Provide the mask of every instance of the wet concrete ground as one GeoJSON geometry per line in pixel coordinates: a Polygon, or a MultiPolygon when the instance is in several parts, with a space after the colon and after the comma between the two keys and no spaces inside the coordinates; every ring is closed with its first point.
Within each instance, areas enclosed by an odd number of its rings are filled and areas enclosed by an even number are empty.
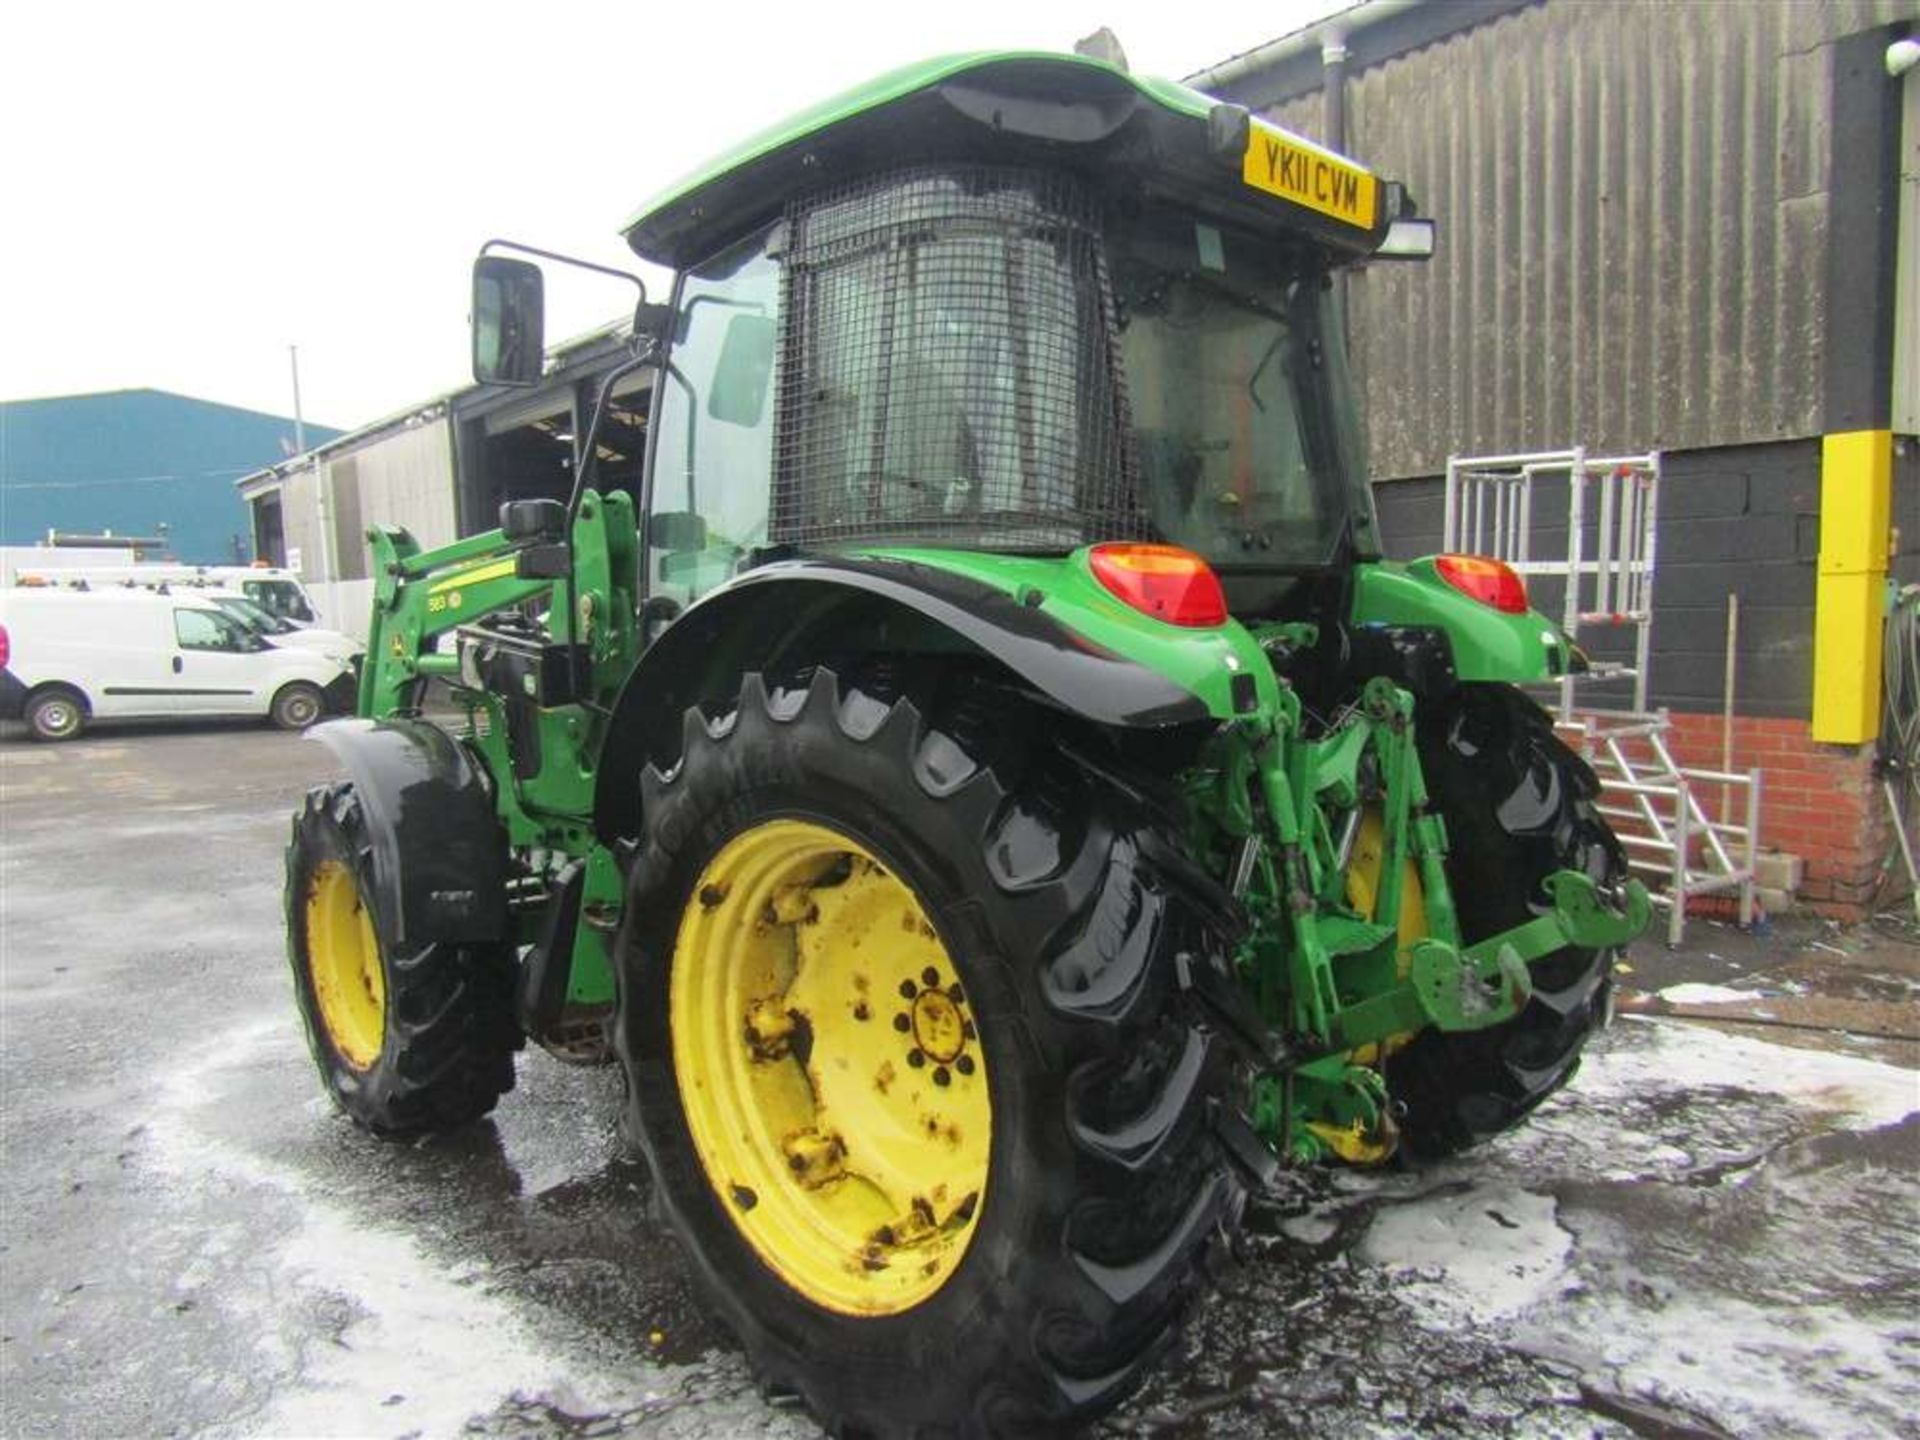
{"type": "MultiPolygon", "coordinates": [[[[297,793],[329,770],[322,748],[246,727],[120,730],[56,748],[0,737],[0,1434],[12,1435],[808,1436],[806,1418],[762,1403],[731,1345],[697,1316],[673,1242],[648,1218],[647,1179],[614,1136],[618,1077],[529,1054],[494,1120],[451,1139],[386,1146],[361,1137],[321,1099],[296,1021],[280,947],[279,856],[297,793]]],[[[1580,1080],[1527,1127],[1467,1161],[1416,1174],[1314,1176],[1255,1208],[1248,1255],[1142,1395],[1100,1429],[1111,1435],[1920,1435],[1920,1084],[1902,1042],[1750,1020],[1746,1031],[1661,1016],[1625,1019],[1595,1046],[1580,1080]]],[[[1643,946],[1625,980],[1651,994],[1690,982],[1778,1003],[1824,996],[1881,1003],[1888,1026],[1911,1014],[1917,952],[1901,932],[1779,928],[1758,940],[1695,926],[1687,958],[1643,946]]]]}

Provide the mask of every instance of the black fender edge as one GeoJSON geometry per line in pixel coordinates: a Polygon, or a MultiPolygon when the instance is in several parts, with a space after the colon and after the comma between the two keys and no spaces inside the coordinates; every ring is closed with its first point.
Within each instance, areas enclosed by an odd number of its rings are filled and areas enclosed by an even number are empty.
{"type": "Polygon", "coordinates": [[[907,632],[959,641],[998,662],[1062,709],[1104,726],[1156,729],[1209,720],[1209,710],[1200,698],[1164,676],[1085,637],[1039,609],[1023,605],[1005,592],[931,564],[899,559],[837,557],[778,562],[749,572],[688,609],[644,652],[615,705],[599,769],[595,806],[595,830],[606,843],[638,835],[638,773],[660,742],[677,743],[688,706],[732,694],[740,674],[798,660],[824,662],[868,635],[880,646],[907,632]]]}
{"type": "Polygon", "coordinates": [[[501,940],[507,935],[507,849],[483,767],[447,733],[425,720],[389,719],[337,719],[311,728],[305,737],[323,743],[346,769],[359,797],[371,839],[375,899],[386,940],[405,949],[436,942],[472,943],[501,940]]]}

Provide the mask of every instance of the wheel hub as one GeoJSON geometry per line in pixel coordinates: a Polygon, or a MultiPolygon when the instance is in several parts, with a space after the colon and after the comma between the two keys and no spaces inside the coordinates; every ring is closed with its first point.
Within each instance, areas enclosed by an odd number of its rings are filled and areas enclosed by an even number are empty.
{"type": "Polygon", "coordinates": [[[929,989],[921,992],[913,1001],[912,1032],[920,1050],[930,1059],[944,1065],[951,1063],[960,1057],[967,1043],[963,1028],[964,1022],[959,1004],[944,991],[929,989]]]}
{"type": "Polygon", "coordinates": [[[728,842],[704,867],[676,939],[669,999],[675,1072],[689,1133],[713,1191],[734,1224],[763,1261],[810,1301],[842,1314],[896,1314],[926,1300],[951,1276],[970,1242],[987,1181],[992,1114],[984,1056],[956,967],[913,891],[856,841],[817,823],[778,819],[753,827],[728,842]]]}

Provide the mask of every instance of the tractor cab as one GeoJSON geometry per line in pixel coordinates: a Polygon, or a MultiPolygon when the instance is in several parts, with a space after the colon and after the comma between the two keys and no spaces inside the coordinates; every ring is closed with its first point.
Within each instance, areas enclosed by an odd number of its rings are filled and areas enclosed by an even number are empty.
{"type": "MultiPolygon", "coordinates": [[[[646,594],[677,609],[770,559],[901,546],[1060,556],[1105,541],[1166,542],[1200,557],[1254,605],[1275,579],[1378,555],[1375,525],[1330,276],[1336,268],[1406,247],[1412,208],[1401,187],[1235,106],[1079,56],[999,54],[945,58],[895,72],[745,143],[642,209],[625,231],[636,253],[680,271],[666,324],[641,563],[646,594]]],[[[518,311],[503,319],[512,334],[538,333],[518,311]]],[[[476,358],[512,350],[486,339],[476,358]]]]}

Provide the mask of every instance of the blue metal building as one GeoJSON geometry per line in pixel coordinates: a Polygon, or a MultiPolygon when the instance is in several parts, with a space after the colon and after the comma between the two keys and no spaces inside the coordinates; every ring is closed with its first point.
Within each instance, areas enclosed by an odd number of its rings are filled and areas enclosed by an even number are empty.
{"type": "MultiPolygon", "coordinates": [[[[251,520],[233,485],[238,477],[272,464],[293,451],[294,420],[149,388],[0,403],[0,544],[18,545],[42,542],[50,531],[149,536],[165,533],[177,558],[194,563],[226,563],[252,558],[251,520]]],[[[308,423],[304,433],[308,446],[324,443],[342,432],[308,423]]]]}

